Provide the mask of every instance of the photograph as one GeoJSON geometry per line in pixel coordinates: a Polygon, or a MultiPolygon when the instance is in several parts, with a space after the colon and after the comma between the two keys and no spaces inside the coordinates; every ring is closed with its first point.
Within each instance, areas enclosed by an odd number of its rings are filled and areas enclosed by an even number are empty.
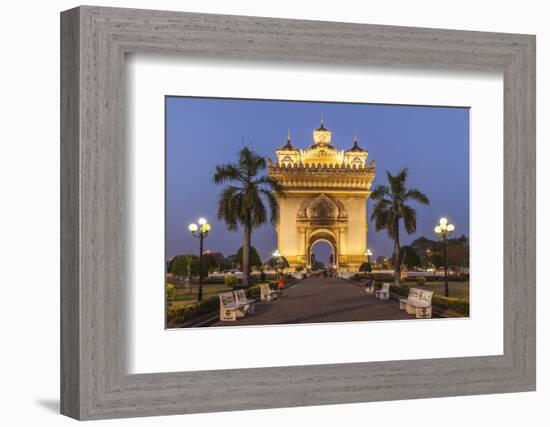
{"type": "Polygon", "coordinates": [[[165,154],[166,328],[278,325],[468,317],[470,287],[469,250],[469,108],[465,106],[438,106],[165,96],[165,154]]]}

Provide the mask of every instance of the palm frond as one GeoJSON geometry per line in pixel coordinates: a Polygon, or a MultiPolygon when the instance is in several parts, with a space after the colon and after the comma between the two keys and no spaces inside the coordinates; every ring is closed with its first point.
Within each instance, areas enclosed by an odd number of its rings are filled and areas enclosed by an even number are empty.
{"type": "Polygon", "coordinates": [[[374,221],[376,230],[379,231],[383,229],[387,229],[390,223],[391,215],[390,203],[386,200],[382,200],[374,206],[373,211],[371,215],[371,220],[374,221]]]}
{"type": "Polygon", "coordinates": [[[390,191],[388,186],[384,185],[379,185],[370,193],[370,198],[374,200],[379,200],[385,197],[390,195],[390,191]]]}
{"type": "Polygon", "coordinates": [[[243,182],[243,177],[239,169],[236,165],[232,164],[224,164],[222,165],[217,165],[215,173],[213,177],[213,182],[216,184],[220,184],[228,182],[234,182],[236,181],[243,182]]]}
{"type": "Polygon", "coordinates": [[[247,147],[243,147],[238,153],[239,161],[239,166],[240,171],[250,179],[255,176],[261,171],[265,169],[266,165],[265,159],[254,152],[247,147]]]}
{"type": "Polygon", "coordinates": [[[255,228],[263,224],[267,221],[267,211],[264,204],[259,192],[255,191],[249,194],[249,198],[250,204],[247,203],[248,210],[250,213],[250,225],[255,228]]]}
{"type": "Polygon", "coordinates": [[[401,169],[394,177],[388,170],[387,172],[388,180],[390,185],[390,189],[391,193],[394,198],[399,200],[403,198],[405,191],[405,182],[409,171],[405,168],[406,169],[401,169]]]}
{"type": "Polygon", "coordinates": [[[407,168],[402,168],[396,175],[392,175],[389,171],[386,171],[388,185],[380,185],[375,188],[369,197],[377,202],[374,206],[371,217],[377,231],[385,229],[390,237],[398,242],[399,228],[399,219],[403,219],[406,232],[410,234],[414,233],[416,229],[417,214],[415,209],[405,204],[408,199],[423,204],[429,204],[429,199],[425,194],[416,189],[407,189],[406,182],[409,172],[407,168]]]}
{"type": "Polygon", "coordinates": [[[403,184],[406,182],[408,176],[409,170],[408,168],[402,168],[395,177],[399,179],[403,184]]]}
{"type": "Polygon", "coordinates": [[[428,205],[430,202],[429,198],[423,193],[417,189],[409,189],[405,194],[404,200],[413,200],[419,203],[426,205],[428,205]]]}
{"type": "Polygon", "coordinates": [[[278,224],[279,216],[279,204],[275,195],[273,192],[264,189],[260,189],[261,193],[265,196],[268,201],[270,208],[270,222],[274,225],[278,224]]]}
{"type": "Polygon", "coordinates": [[[406,230],[408,234],[412,234],[417,231],[416,230],[416,224],[417,214],[415,209],[405,205],[403,207],[403,215],[402,215],[404,223],[405,229],[406,230]]]}
{"type": "Polygon", "coordinates": [[[265,175],[255,181],[255,183],[261,186],[265,186],[263,187],[269,189],[274,193],[275,193],[277,197],[284,198],[285,196],[284,190],[283,188],[278,181],[273,178],[269,176],[265,175]]]}
{"type": "Polygon", "coordinates": [[[218,203],[218,218],[226,222],[228,229],[235,230],[239,224],[252,229],[264,224],[269,218],[272,223],[276,224],[279,217],[279,211],[278,198],[284,197],[284,191],[281,185],[271,177],[260,173],[266,169],[266,160],[245,145],[238,153],[238,159],[236,164],[223,164],[217,166],[213,179],[216,184],[231,184],[222,190],[218,203]],[[269,203],[269,216],[266,207],[269,203]]]}
{"type": "Polygon", "coordinates": [[[238,213],[240,212],[242,204],[242,191],[237,187],[229,186],[222,191],[219,198],[218,207],[218,219],[222,220],[226,223],[229,230],[236,230],[239,222],[241,222],[238,213]]]}

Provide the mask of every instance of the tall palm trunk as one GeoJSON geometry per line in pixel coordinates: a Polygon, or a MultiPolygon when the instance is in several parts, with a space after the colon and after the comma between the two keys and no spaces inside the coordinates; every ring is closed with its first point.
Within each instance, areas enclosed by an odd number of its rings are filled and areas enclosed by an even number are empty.
{"type": "Polygon", "coordinates": [[[399,229],[399,222],[396,218],[394,228],[395,226],[394,245],[394,281],[395,285],[399,286],[400,284],[401,267],[400,252],[399,229]]]}
{"type": "Polygon", "coordinates": [[[243,243],[242,258],[242,271],[243,275],[242,284],[246,289],[249,285],[250,258],[251,236],[251,227],[249,224],[245,224],[244,229],[243,243]]]}

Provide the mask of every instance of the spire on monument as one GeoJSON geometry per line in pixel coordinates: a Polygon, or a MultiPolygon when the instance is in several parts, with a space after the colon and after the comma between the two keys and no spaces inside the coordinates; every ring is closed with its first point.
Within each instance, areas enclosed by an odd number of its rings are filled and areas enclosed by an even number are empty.
{"type": "Polygon", "coordinates": [[[358,144],[357,130],[355,130],[354,135],[354,140],[352,148],[348,150],[345,151],[347,152],[366,152],[366,150],[362,149],[358,144]]]}
{"type": "Polygon", "coordinates": [[[324,127],[324,116],[321,116],[321,118],[320,127],[314,130],[313,133],[313,137],[314,145],[321,144],[326,145],[330,145],[331,143],[331,136],[332,132],[324,127]]]}
{"type": "Polygon", "coordinates": [[[281,146],[280,150],[297,150],[292,146],[291,141],[290,129],[288,127],[287,134],[287,140],[286,144],[282,147],[281,146]]]}

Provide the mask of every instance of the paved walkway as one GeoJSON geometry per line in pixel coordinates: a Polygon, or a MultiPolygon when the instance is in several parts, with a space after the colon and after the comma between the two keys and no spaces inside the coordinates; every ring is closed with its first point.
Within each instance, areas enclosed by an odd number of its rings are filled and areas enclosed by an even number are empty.
{"type": "Polygon", "coordinates": [[[409,319],[415,318],[398,309],[400,304],[394,300],[382,301],[378,300],[373,294],[364,294],[359,287],[343,279],[320,278],[308,278],[299,282],[285,291],[282,299],[271,302],[256,302],[256,313],[234,322],[218,322],[210,326],[264,325],[330,322],[409,319]]]}

